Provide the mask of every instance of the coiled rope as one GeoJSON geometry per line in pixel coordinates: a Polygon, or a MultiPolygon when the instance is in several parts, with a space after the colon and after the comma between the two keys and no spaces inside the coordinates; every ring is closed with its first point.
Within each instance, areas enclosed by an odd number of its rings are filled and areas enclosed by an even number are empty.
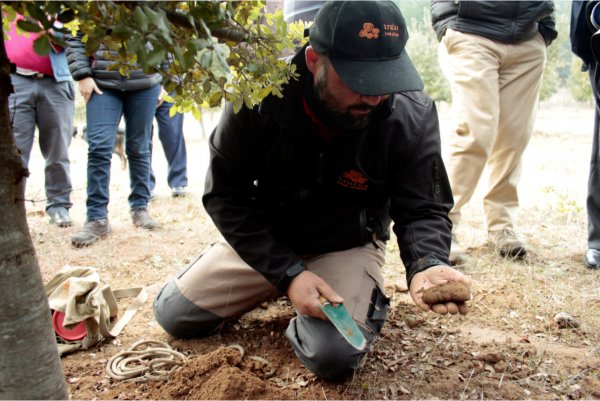
{"type": "Polygon", "coordinates": [[[167,379],[171,373],[177,369],[187,361],[186,356],[176,350],[172,349],[170,345],[164,342],[155,340],[142,340],[133,344],[130,348],[115,355],[107,362],[106,369],[106,373],[112,378],[117,380],[136,381],[140,382],[149,381],[162,381],[167,379]],[[140,349],[145,344],[146,348],[140,349]]]}

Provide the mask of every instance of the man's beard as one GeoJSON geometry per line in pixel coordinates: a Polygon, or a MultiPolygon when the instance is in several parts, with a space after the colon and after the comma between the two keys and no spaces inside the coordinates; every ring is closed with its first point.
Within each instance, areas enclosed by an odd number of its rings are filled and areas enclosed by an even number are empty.
{"type": "Polygon", "coordinates": [[[366,105],[358,105],[342,108],[338,102],[328,89],[326,83],[326,66],[322,66],[314,77],[315,102],[320,112],[322,119],[328,125],[334,127],[340,127],[345,129],[356,130],[362,129],[371,124],[372,118],[372,113],[364,115],[353,115],[350,110],[374,110],[374,107],[366,105]]]}

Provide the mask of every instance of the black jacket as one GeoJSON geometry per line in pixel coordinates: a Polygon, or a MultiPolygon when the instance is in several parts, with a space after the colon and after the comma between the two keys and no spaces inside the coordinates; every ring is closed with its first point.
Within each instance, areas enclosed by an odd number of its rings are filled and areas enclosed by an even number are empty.
{"type": "Polygon", "coordinates": [[[342,131],[328,145],[319,138],[315,125],[303,110],[303,95],[312,96],[312,76],[306,68],[303,49],[294,59],[302,78],[285,86],[283,99],[271,95],[253,109],[243,107],[236,115],[230,103],[225,107],[220,122],[210,137],[210,165],[207,175],[203,201],[205,208],[224,237],[242,258],[281,291],[285,292],[292,278],[303,270],[303,264],[299,255],[312,255],[341,250],[363,245],[377,238],[386,239],[391,217],[409,282],[415,273],[437,264],[448,264],[451,229],[448,213],[454,203],[441,155],[438,119],[433,101],[423,92],[396,93],[379,112],[378,120],[366,129],[358,131],[342,131]]]}
{"type": "Polygon", "coordinates": [[[478,35],[499,42],[513,44],[532,39],[539,30],[548,46],[557,36],[557,31],[555,30],[554,7],[553,1],[529,1],[465,0],[461,1],[455,0],[431,0],[431,10],[432,24],[440,41],[448,28],[465,33],[478,35]]]}
{"type": "Polygon", "coordinates": [[[85,52],[85,46],[81,41],[82,34],[75,37],[71,36],[67,38],[66,56],[71,74],[74,80],[78,81],[88,77],[93,77],[99,88],[127,92],[136,91],[150,88],[158,84],[163,80],[159,73],[147,74],[140,69],[130,71],[130,76],[126,77],[120,74],[119,70],[110,70],[107,68],[115,62],[111,60],[107,60],[104,56],[106,49],[102,45],[92,57],[87,56],[85,52]]]}
{"type": "Polygon", "coordinates": [[[590,43],[592,34],[586,12],[586,7],[589,1],[574,0],[572,3],[570,29],[570,36],[571,46],[573,53],[580,57],[584,63],[583,67],[586,71],[589,65],[593,62],[593,57],[590,43]]]}

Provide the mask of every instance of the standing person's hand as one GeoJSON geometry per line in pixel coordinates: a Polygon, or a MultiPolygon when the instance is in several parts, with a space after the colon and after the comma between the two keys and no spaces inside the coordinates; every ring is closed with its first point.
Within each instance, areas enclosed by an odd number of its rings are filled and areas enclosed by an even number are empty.
{"type": "Polygon", "coordinates": [[[442,265],[438,265],[427,269],[414,275],[411,282],[409,291],[414,302],[421,310],[428,311],[432,311],[439,314],[444,315],[449,313],[466,315],[468,311],[468,307],[466,302],[448,302],[429,305],[424,302],[422,298],[423,290],[438,285],[444,284],[450,282],[460,282],[470,286],[470,279],[458,271],[448,266],[442,265]]]}
{"type": "Polygon", "coordinates": [[[303,271],[293,280],[288,288],[287,294],[292,304],[298,313],[327,320],[320,308],[319,294],[325,297],[330,303],[335,304],[343,303],[343,298],[336,293],[324,280],[317,275],[309,271],[303,271]]]}
{"type": "Polygon", "coordinates": [[[165,100],[164,96],[168,94],[168,92],[164,89],[165,88],[161,86],[161,90],[159,96],[158,95],[158,100],[157,107],[160,107],[165,100]]]}
{"type": "Polygon", "coordinates": [[[78,81],[79,87],[80,92],[84,99],[86,103],[88,102],[94,92],[99,95],[102,95],[103,93],[96,84],[95,80],[92,77],[88,77],[78,81]]]}

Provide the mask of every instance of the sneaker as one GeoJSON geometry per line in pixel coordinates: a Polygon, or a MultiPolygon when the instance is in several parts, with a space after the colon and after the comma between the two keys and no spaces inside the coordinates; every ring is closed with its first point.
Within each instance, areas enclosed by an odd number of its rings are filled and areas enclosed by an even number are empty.
{"type": "Polygon", "coordinates": [[[68,227],[72,226],[72,221],[66,208],[61,206],[52,207],[47,210],[47,214],[49,215],[51,224],[54,224],[59,227],[68,227]]]}
{"type": "Polygon", "coordinates": [[[522,259],[527,253],[524,242],[514,230],[510,229],[494,231],[488,232],[488,240],[494,248],[502,257],[511,258],[522,259]]]}
{"type": "Polygon", "coordinates": [[[468,257],[465,251],[458,242],[455,235],[452,233],[452,239],[449,257],[450,264],[454,266],[462,265],[466,263],[468,259],[468,257]]]}
{"type": "Polygon", "coordinates": [[[183,187],[173,187],[171,191],[172,193],[172,197],[185,197],[187,193],[187,187],[185,187],[181,186],[183,187]]]}
{"type": "Polygon", "coordinates": [[[107,219],[99,219],[101,220],[87,221],[79,232],[72,236],[71,241],[73,246],[79,248],[91,245],[98,241],[100,239],[107,237],[111,231],[110,226],[107,219]]]}
{"type": "Polygon", "coordinates": [[[151,218],[147,210],[148,209],[136,209],[131,212],[133,224],[137,227],[143,228],[149,230],[151,230],[157,227],[157,223],[151,218]]]}

